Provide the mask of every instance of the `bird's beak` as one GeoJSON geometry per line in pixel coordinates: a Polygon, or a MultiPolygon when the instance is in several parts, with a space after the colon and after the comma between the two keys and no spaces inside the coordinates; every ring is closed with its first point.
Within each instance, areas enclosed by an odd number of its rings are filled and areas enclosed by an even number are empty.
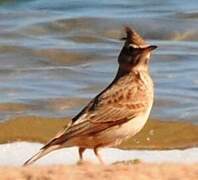
{"type": "Polygon", "coordinates": [[[152,51],[156,49],[158,47],[156,45],[153,45],[146,47],[145,50],[150,51],[152,51]]]}

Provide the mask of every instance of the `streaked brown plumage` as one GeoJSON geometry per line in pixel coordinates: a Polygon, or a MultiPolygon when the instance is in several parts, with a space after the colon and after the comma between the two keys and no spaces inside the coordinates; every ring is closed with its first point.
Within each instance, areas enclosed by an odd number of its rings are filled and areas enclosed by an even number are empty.
{"type": "Polygon", "coordinates": [[[51,140],[33,157],[24,163],[24,165],[30,164],[45,155],[54,150],[66,147],[77,146],[79,147],[80,160],[83,158],[83,153],[86,148],[94,149],[96,155],[102,163],[102,160],[97,152],[99,147],[115,146],[121,143],[125,139],[134,135],[142,129],[148,118],[153,102],[153,85],[152,80],[150,77],[148,67],[149,66],[150,52],[157,47],[146,44],[142,37],[133,30],[128,27],[125,28],[126,34],[125,43],[118,58],[119,68],[116,76],[112,83],[92,100],[88,104],[81,112],[74,117],[68,127],[59,133],[51,140]]]}

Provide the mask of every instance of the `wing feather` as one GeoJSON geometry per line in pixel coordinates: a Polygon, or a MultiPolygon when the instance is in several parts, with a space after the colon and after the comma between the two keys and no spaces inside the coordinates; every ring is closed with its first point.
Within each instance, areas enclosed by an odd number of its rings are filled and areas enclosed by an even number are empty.
{"type": "MultiPolygon", "coordinates": [[[[147,107],[147,102],[145,94],[145,89],[137,88],[140,86],[136,83],[133,83],[133,86],[122,86],[120,85],[116,86],[116,84],[97,96],[82,110],[80,114],[77,115],[77,119],[71,123],[70,127],[65,130],[60,136],[48,143],[46,146],[63,143],[69,139],[80,136],[94,135],[95,134],[113,126],[120,125],[134,118],[145,111],[146,111],[147,107]]],[[[129,85],[125,83],[124,85],[129,85]]]]}

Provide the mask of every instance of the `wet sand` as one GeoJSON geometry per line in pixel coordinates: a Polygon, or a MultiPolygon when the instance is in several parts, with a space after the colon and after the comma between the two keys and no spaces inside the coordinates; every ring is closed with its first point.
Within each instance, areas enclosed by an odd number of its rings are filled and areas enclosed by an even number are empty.
{"type": "Polygon", "coordinates": [[[190,179],[191,180],[197,180],[198,176],[198,164],[187,164],[189,165],[181,164],[175,164],[165,163],[159,164],[137,163],[120,163],[112,165],[106,166],[108,165],[97,165],[86,162],[79,165],[72,165],[68,166],[64,165],[46,166],[12,167],[0,167],[0,179],[7,180],[13,179],[28,180],[42,180],[40,179],[53,180],[57,179],[61,180],[65,179],[69,180],[88,179],[93,179],[97,180],[101,179],[116,180],[127,180],[131,179],[136,180],[151,180],[155,179],[160,180],[171,180],[175,179],[184,180],[190,179]]]}
{"type": "MultiPolygon", "coordinates": [[[[150,119],[146,124],[142,131],[122,144],[119,148],[124,149],[183,149],[191,147],[198,147],[198,125],[190,123],[191,122],[167,121],[154,120],[150,119]]],[[[0,123],[0,143],[6,143],[18,141],[24,141],[45,143],[51,138],[59,131],[63,129],[70,120],[67,118],[50,118],[31,116],[25,116],[23,117],[19,117],[0,123]]]]}

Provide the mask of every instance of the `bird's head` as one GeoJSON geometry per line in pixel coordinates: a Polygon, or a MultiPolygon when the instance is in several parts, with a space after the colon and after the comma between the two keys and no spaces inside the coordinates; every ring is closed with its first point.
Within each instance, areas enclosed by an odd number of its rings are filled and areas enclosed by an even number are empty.
{"type": "Polygon", "coordinates": [[[121,69],[125,71],[131,71],[135,69],[147,70],[150,58],[151,52],[152,51],[158,47],[153,45],[148,45],[144,40],[137,32],[132,29],[128,27],[125,27],[126,37],[121,39],[126,41],[123,48],[122,49],[118,58],[118,61],[121,69]]]}

